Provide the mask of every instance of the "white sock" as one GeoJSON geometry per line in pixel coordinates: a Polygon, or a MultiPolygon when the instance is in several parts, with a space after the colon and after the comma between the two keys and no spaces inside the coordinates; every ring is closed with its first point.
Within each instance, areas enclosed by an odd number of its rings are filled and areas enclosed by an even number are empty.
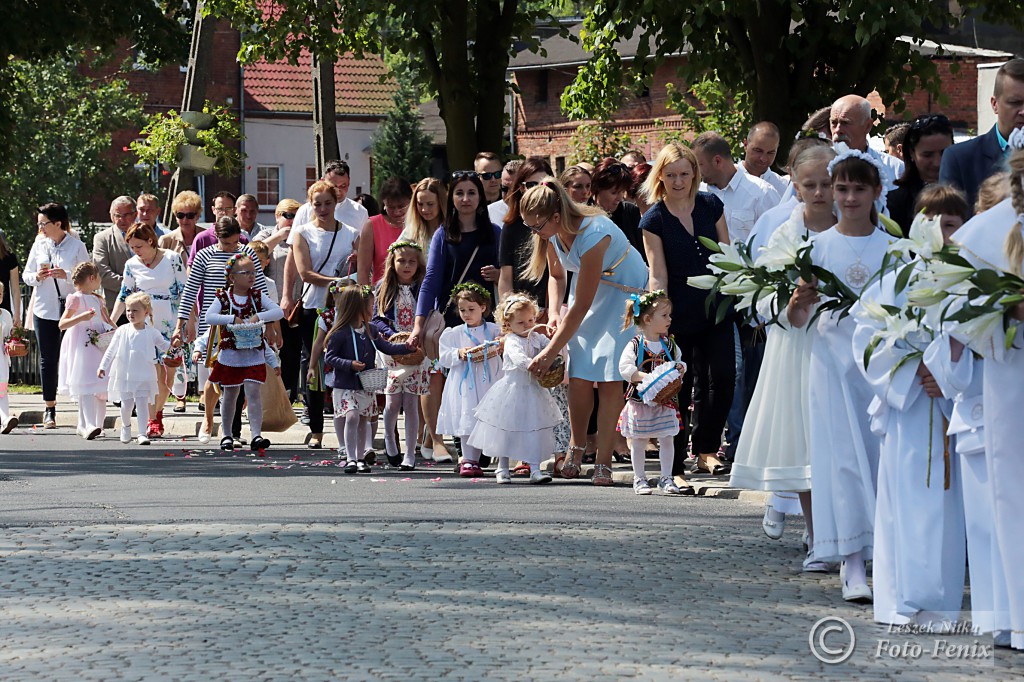
{"type": "Polygon", "coordinates": [[[8,421],[9,421],[10,417],[9,396],[5,394],[0,397],[0,426],[5,426],[8,421]]]}
{"type": "Polygon", "coordinates": [[[122,429],[127,429],[130,434],[131,431],[131,423],[132,413],[135,402],[133,398],[128,398],[122,397],[120,409],[121,423],[122,429]]]}
{"type": "Polygon", "coordinates": [[[251,434],[251,438],[261,437],[261,432],[263,416],[262,395],[262,384],[254,382],[245,382],[244,387],[247,403],[247,412],[251,434]]]}
{"type": "MultiPolygon", "coordinates": [[[[374,439],[377,423],[376,419],[372,420],[364,418],[360,432],[363,445],[362,453],[373,450],[374,443],[374,439]]],[[[372,400],[376,400],[376,396],[372,396],[372,400]]]]}
{"type": "Polygon", "coordinates": [[[659,445],[660,474],[662,478],[667,478],[671,479],[675,453],[674,442],[673,437],[663,437],[658,439],[659,445]]]}
{"type": "Polygon", "coordinates": [[[353,462],[357,460],[363,460],[364,456],[361,451],[360,426],[362,419],[355,410],[342,417],[344,424],[343,435],[348,461],[353,462]]]}
{"type": "Polygon", "coordinates": [[[238,398],[243,386],[222,387],[221,408],[221,437],[232,436],[232,426],[238,398]]]}
{"type": "MultiPolygon", "coordinates": [[[[386,397],[386,402],[383,416],[385,449],[389,456],[394,456],[398,454],[399,450],[395,435],[399,413],[402,406],[403,398],[404,394],[388,394],[386,397]]],[[[406,430],[408,430],[408,414],[406,417],[406,430]]]]}
{"type": "Polygon", "coordinates": [[[645,451],[646,439],[642,438],[633,438],[629,440],[632,466],[635,479],[639,479],[646,480],[645,463],[645,451]]]}
{"type": "Polygon", "coordinates": [[[859,551],[849,555],[844,558],[845,572],[845,580],[848,585],[866,584],[867,580],[865,562],[864,563],[862,552],[859,551]]]}
{"type": "Polygon", "coordinates": [[[510,469],[510,457],[498,457],[498,463],[497,470],[501,472],[508,473],[510,469]]]}
{"type": "MultiPolygon", "coordinates": [[[[147,426],[149,419],[149,408],[147,400],[137,400],[135,406],[138,424],[138,433],[141,435],[145,435],[147,426]]],[[[129,415],[131,414],[129,410],[129,415]]]]}
{"type": "Polygon", "coordinates": [[[419,421],[418,400],[418,396],[408,393],[403,393],[402,398],[403,409],[405,416],[404,427],[406,452],[415,452],[420,426],[419,421]]]}
{"type": "Polygon", "coordinates": [[[463,461],[476,464],[478,464],[482,453],[481,449],[472,446],[467,443],[468,435],[461,436],[462,446],[463,461]]]}

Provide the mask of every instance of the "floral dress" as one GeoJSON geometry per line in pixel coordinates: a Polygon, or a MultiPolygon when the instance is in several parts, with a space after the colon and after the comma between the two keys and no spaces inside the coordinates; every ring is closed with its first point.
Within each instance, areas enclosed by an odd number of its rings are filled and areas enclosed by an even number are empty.
{"type": "MultiPolygon", "coordinates": [[[[384,393],[388,395],[406,393],[417,395],[424,395],[429,393],[429,374],[430,362],[427,358],[418,366],[412,367],[396,363],[391,356],[384,356],[384,364],[389,370],[388,379],[384,393]]],[[[396,332],[411,332],[414,326],[416,302],[413,285],[399,285],[399,289],[394,306],[394,318],[393,325],[396,332]]]]}
{"type": "MultiPolygon", "coordinates": [[[[137,292],[147,293],[152,301],[153,327],[164,336],[165,340],[170,341],[176,325],[180,299],[187,280],[184,264],[178,254],[170,250],[162,250],[162,257],[153,267],[149,267],[136,255],[126,262],[121,290],[118,295],[118,300],[124,303],[130,294],[137,292]]],[[[176,371],[182,376],[174,378],[183,380],[188,376],[191,352],[183,352],[184,363],[176,371]]]]}

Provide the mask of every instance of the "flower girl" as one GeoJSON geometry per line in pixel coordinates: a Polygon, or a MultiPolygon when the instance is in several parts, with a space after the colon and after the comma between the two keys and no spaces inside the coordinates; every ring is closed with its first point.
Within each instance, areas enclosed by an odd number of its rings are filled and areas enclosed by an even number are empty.
{"type": "Polygon", "coordinates": [[[145,427],[149,418],[149,405],[158,393],[157,366],[161,354],[171,345],[155,327],[146,322],[152,315],[152,304],[149,296],[141,291],[128,296],[125,302],[125,313],[130,323],[118,328],[101,360],[97,375],[101,378],[108,377],[108,395],[110,400],[121,403],[121,422],[120,441],[128,444],[131,440],[131,417],[133,409],[137,410],[138,428],[138,445],[149,445],[145,427]]]}
{"type": "Polygon", "coordinates": [[[487,392],[475,410],[476,424],[467,443],[473,448],[499,460],[495,480],[500,484],[512,483],[509,465],[511,457],[519,458],[530,466],[530,482],[534,484],[550,483],[552,477],[540,469],[541,460],[555,450],[554,428],[562,419],[558,406],[549,390],[543,388],[529,372],[528,367],[534,356],[548,345],[548,338],[535,331],[538,309],[535,301],[526,295],[513,293],[500,304],[496,312],[496,318],[505,334],[502,369],[505,374],[487,392]]]}
{"type": "MultiPolygon", "coordinates": [[[[7,344],[13,332],[14,322],[11,313],[5,309],[0,308],[0,341],[3,345],[0,349],[0,433],[7,434],[17,427],[19,420],[10,414],[8,391],[11,359],[8,350],[7,344]]],[[[4,286],[0,281],[0,298],[3,298],[4,286]]]]}
{"type": "Polygon", "coordinates": [[[79,402],[77,434],[91,441],[101,434],[105,417],[107,393],[107,380],[96,376],[103,354],[103,343],[106,333],[113,330],[114,325],[106,309],[103,297],[96,293],[101,284],[98,268],[91,260],[77,264],[72,273],[72,281],[75,291],[66,299],[66,308],[58,324],[59,330],[67,332],[62,339],[58,377],[58,391],[63,395],[69,395],[79,402]]]}

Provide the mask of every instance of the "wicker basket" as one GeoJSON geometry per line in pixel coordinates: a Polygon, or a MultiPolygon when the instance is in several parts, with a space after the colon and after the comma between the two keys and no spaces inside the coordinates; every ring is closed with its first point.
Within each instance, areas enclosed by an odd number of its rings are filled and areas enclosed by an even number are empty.
{"type": "MultiPolygon", "coordinates": [[[[417,366],[421,364],[425,358],[425,354],[421,347],[411,353],[404,355],[399,355],[391,356],[395,363],[400,365],[417,366]]],[[[393,343],[407,343],[412,334],[406,332],[399,332],[390,337],[389,341],[393,343]]]]}
{"type": "Polygon", "coordinates": [[[382,394],[386,387],[388,376],[388,372],[387,368],[373,368],[356,373],[364,391],[377,394],[382,394]]]}
{"type": "Polygon", "coordinates": [[[478,349],[486,348],[486,350],[474,350],[468,357],[471,362],[479,363],[493,358],[502,356],[504,349],[504,337],[500,337],[496,342],[487,342],[476,347],[478,349]]]}
{"type": "Polygon", "coordinates": [[[179,346],[178,348],[173,347],[169,348],[164,354],[162,358],[162,362],[166,367],[175,368],[180,367],[183,363],[184,357],[183,348],[179,346]]]}
{"type": "Polygon", "coordinates": [[[263,344],[263,338],[264,326],[261,321],[260,323],[254,323],[232,324],[226,325],[228,330],[234,335],[236,349],[240,350],[255,349],[261,348],[263,344]]]}
{"type": "Polygon", "coordinates": [[[26,341],[19,339],[10,339],[4,345],[4,349],[9,357],[24,357],[28,355],[29,351],[28,343],[26,341]]]}
{"type": "Polygon", "coordinates": [[[106,351],[110,344],[115,334],[115,329],[110,329],[110,330],[99,333],[96,338],[96,346],[101,351],[106,351]]]}
{"type": "Polygon", "coordinates": [[[670,382],[663,386],[653,398],[640,394],[643,401],[648,404],[655,404],[670,407],[674,406],[676,397],[681,390],[682,384],[683,373],[678,371],[675,367],[675,363],[663,363],[655,367],[652,361],[649,360],[643,363],[643,366],[651,366],[649,372],[658,374],[662,376],[674,374],[670,382]]]}
{"type": "Polygon", "coordinates": [[[562,383],[565,377],[565,362],[561,356],[558,356],[548,370],[544,373],[538,376],[537,381],[543,387],[549,389],[554,388],[562,383]]]}

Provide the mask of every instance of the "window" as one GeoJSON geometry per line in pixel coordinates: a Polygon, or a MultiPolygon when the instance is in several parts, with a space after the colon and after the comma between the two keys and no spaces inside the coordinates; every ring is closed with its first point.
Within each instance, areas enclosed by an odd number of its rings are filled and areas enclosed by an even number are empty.
{"type": "Polygon", "coordinates": [[[275,207],[280,200],[281,170],[279,166],[257,166],[257,190],[256,192],[257,200],[260,206],[275,207]]]}
{"type": "Polygon", "coordinates": [[[312,166],[307,166],[305,173],[305,188],[308,192],[309,187],[313,185],[319,178],[316,171],[316,167],[312,166]]]}
{"type": "Polygon", "coordinates": [[[548,70],[540,70],[537,74],[536,103],[543,103],[548,101],[549,74],[548,70]]]}
{"type": "Polygon", "coordinates": [[[564,171],[566,167],[566,157],[562,156],[558,156],[555,160],[555,171],[556,175],[560,175],[564,171]]]}

